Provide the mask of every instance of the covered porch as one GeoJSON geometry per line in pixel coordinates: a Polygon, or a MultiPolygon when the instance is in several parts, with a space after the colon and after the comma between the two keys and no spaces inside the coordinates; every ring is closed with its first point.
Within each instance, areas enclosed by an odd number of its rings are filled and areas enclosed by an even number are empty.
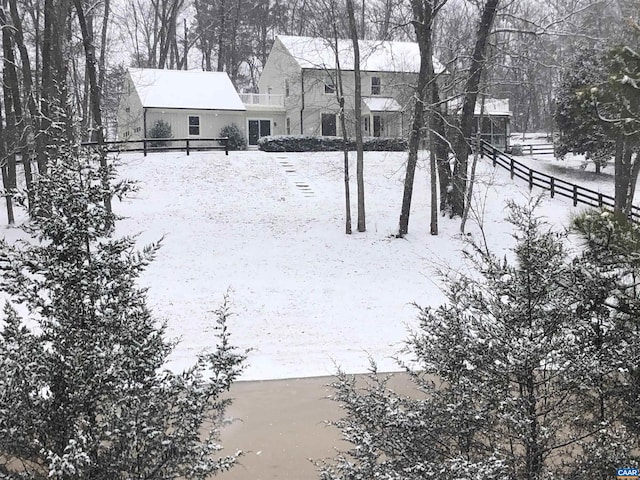
{"type": "Polygon", "coordinates": [[[396,100],[390,97],[365,97],[362,102],[363,106],[362,122],[364,135],[376,137],[400,137],[403,133],[403,115],[402,108],[396,100]]]}

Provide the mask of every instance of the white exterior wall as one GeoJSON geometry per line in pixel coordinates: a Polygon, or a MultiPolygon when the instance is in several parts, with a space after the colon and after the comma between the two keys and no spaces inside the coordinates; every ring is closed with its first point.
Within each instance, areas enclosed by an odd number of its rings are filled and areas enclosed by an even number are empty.
{"type": "MultiPolygon", "coordinates": [[[[286,118],[290,119],[290,134],[321,135],[321,119],[323,113],[337,113],[339,109],[335,93],[329,94],[324,93],[325,81],[332,79],[337,84],[335,70],[309,69],[301,69],[298,63],[277,38],[259,80],[259,89],[261,94],[271,93],[285,95],[285,123],[282,133],[286,133],[286,118]],[[287,96],[285,86],[287,82],[289,86],[289,95],[287,96]]],[[[371,77],[378,76],[381,80],[381,90],[379,96],[393,97],[402,107],[406,107],[411,100],[414,86],[417,81],[417,75],[393,72],[371,72],[363,71],[361,74],[362,96],[371,96],[371,77]]],[[[347,116],[348,128],[352,128],[354,121],[354,98],[355,84],[353,71],[342,71],[342,80],[345,96],[345,111],[347,116]]],[[[402,128],[409,124],[400,113],[389,112],[380,114],[386,119],[387,127],[382,135],[397,136],[403,134],[402,128]]],[[[339,121],[337,131],[340,135],[339,121]]]]}
{"type": "MultiPolygon", "coordinates": [[[[339,109],[336,93],[327,94],[324,89],[326,81],[332,80],[337,84],[336,72],[313,70],[304,70],[304,103],[305,107],[303,112],[304,134],[321,135],[321,119],[322,113],[337,113],[339,109]]],[[[415,80],[415,75],[407,74],[380,72],[361,72],[362,97],[372,96],[393,98],[402,106],[405,111],[410,111],[409,105],[413,90],[411,82],[415,80]],[[379,77],[381,86],[379,95],[371,95],[371,77],[379,77]]],[[[354,116],[355,83],[353,71],[342,71],[342,81],[345,97],[345,111],[347,119],[347,129],[352,130],[354,123],[354,116]]],[[[381,136],[403,136],[403,117],[401,112],[376,112],[371,115],[380,115],[385,118],[385,127],[381,136]]],[[[367,135],[373,135],[369,132],[363,132],[367,135]]],[[[363,104],[363,116],[365,110],[363,104]]]]}
{"type": "MultiPolygon", "coordinates": [[[[289,119],[290,131],[291,134],[300,134],[300,113],[302,106],[302,84],[301,79],[302,71],[299,65],[290,55],[279,40],[276,39],[259,80],[258,84],[259,94],[279,94],[284,96],[284,101],[285,111],[283,115],[281,134],[287,134],[286,127],[287,118],[289,119]],[[289,85],[288,94],[285,87],[286,83],[289,85]]],[[[278,125],[277,129],[280,131],[280,123],[276,119],[275,121],[278,125]]]]}
{"type": "Polygon", "coordinates": [[[117,140],[135,140],[143,138],[143,118],[141,101],[134,87],[129,74],[127,73],[124,82],[122,93],[118,107],[117,120],[117,140]]]}
{"type": "Polygon", "coordinates": [[[218,111],[187,109],[172,109],[146,108],[146,122],[147,134],[157,120],[163,120],[170,124],[172,128],[172,133],[174,138],[216,138],[220,136],[220,130],[225,126],[235,123],[246,137],[247,134],[245,122],[246,114],[244,111],[218,111]],[[188,120],[189,116],[200,116],[200,135],[189,135],[188,120]]]}

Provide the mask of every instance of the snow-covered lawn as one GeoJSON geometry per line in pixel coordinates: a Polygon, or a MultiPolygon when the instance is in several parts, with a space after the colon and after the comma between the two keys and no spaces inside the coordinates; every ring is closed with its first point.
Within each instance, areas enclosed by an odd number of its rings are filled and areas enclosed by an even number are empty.
{"type": "MultiPolygon", "coordinates": [[[[393,358],[416,323],[417,311],[413,304],[438,306],[443,299],[436,270],[441,267],[463,268],[460,252],[464,246],[459,233],[459,220],[439,219],[440,235],[429,235],[428,172],[423,159],[417,172],[409,235],[403,239],[396,238],[406,153],[365,153],[367,233],[355,233],[355,162],[352,162],[352,210],[354,235],[344,235],[344,189],[341,153],[275,154],[254,151],[225,154],[220,152],[152,154],[124,154],[119,157],[121,176],[138,181],[141,189],[135,196],[114,206],[118,213],[128,217],[119,223],[118,234],[139,233],[140,245],[165,237],[158,257],[142,279],[149,288],[149,302],[158,318],[167,322],[169,336],[182,339],[172,358],[171,368],[187,367],[199,351],[214,346],[215,311],[228,290],[235,314],[230,324],[234,342],[242,348],[253,348],[243,379],[269,379],[333,374],[338,366],[350,373],[366,371],[371,356],[383,371],[399,369],[393,358]]],[[[506,198],[525,203],[529,194],[520,182],[510,182],[508,175],[481,161],[473,203],[474,210],[466,231],[480,240],[480,223],[491,249],[501,254],[512,244],[508,224],[504,223],[506,198]]],[[[572,207],[563,199],[545,200],[540,214],[559,224],[566,224],[572,207]]],[[[2,229],[8,239],[16,235],[16,229],[2,229]]]]}

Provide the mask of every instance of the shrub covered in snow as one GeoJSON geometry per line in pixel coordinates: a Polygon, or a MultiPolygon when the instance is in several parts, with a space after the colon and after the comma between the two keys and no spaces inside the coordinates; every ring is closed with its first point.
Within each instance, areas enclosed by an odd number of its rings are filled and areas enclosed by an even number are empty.
{"type": "Polygon", "coordinates": [[[474,480],[609,478],[617,465],[637,465],[640,436],[639,380],[640,338],[638,315],[640,300],[637,288],[640,229],[607,214],[590,213],[575,222],[587,243],[584,253],[576,257],[565,251],[565,234],[554,231],[534,214],[535,204],[524,207],[511,204],[509,218],[514,227],[515,244],[509,257],[489,252],[485,246],[471,241],[466,253],[471,269],[442,272],[446,302],[439,307],[419,309],[420,328],[411,336],[403,353],[410,358],[416,390],[411,396],[396,393],[375,369],[364,383],[340,372],[335,385],[335,398],[345,411],[345,417],[335,423],[352,447],[331,460],[318,463],[322,480],[347,480],[355,478],[474,480]]]}
{"type": "MultiPolygon", "coordinates": [[[[330,136],[288,135],[277,135],[273,136],[266,136],[259,139],[258,144],[259,149],[268,152],[303,152],[326,151],[338,151],[343,150],[344,139],[342,137],[330,136]]],[[[365,151],[403,151],[407,149],[407,139],[395,137],[391,138],[387,137],[366,137],[363,139],[365,151]]],[[[348,140],[348,146],[349,150],[355,150],[355,140],[348,140]]]]}
{"type": "Polygon", "coordinates": [[[126,181],[104,188],[103,173],[114,179],[114,172],[97,170],[97,158],[84,156],[65,146],[49,159],[48,171],[33,184],[30,222],[23,227],[32,240],[14,245],[0,240],[0,290],[10,298],[0,319],[0,477],[8,479],[142,479],[206,478],[233,465],[237,455],[219,456],[218,434],[229,399],[220,398],[239,374],[244,357],[230,346],[226,323],[229,312],[225,304],[217,313],[216,337],[210,339],[218,348],[199,356],[196,364],[178,375],[164,368],[175,343],[165,338],[165,326],[154,318],[146,304],[146,290],[137,285],[138,278],[158,252],[159,242],[136,251],[134,237],[113,238],[116,216],[104,207],[105,196],[122,196],[133,189],[126,181]]]}
{"type": "MultiPolygon", "coordinates": [[[[148,133],[148,137],[155,139],[164,139],[173,138],[173,135],[171,125],[167,122],[161,119],[155,121],[148,133]]],[[[149,146],[154,147],[159,147],[170,146],[172,142],[165,140],[155,140],[149,142],[149,146]]]]}
{"type": "Polygon", "coordinates": [[[240,129],[236,124],[231,124],[222,128],[220,132],[220,137],[228,137],[228,150],[247,150],[247,143],[246,139],[244,135],[240,129]]]}

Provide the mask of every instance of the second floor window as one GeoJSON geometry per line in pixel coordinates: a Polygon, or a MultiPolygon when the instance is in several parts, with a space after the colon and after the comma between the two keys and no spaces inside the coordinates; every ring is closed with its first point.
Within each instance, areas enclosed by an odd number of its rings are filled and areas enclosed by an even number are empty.
{"type": "Polygon", "coordinates": [[[371,77],[371,95],[380,95],[381,93],[381,81],[380,77],[374,76],[375,77],[371,77]]]}
{"type": "Polygon", "coordinates": [[[329,79],[325,80],[324,87],[324,93],[327,94],[334,94],[335,92],[335,85],[332,78],[327,78],[329,79]]]}
{"type": "Polygon", "coordinates": [[[200,117],[198,116],[189,116],[188,119],[188,123],[189,135],[200,135],[200,117]]]}
{"type": "Polygon", "coordinates": [[[288,97],[290,94],[290,89],[289,80],[287,79],[285,79],[284,85],[285,97],[288,97]]]}

